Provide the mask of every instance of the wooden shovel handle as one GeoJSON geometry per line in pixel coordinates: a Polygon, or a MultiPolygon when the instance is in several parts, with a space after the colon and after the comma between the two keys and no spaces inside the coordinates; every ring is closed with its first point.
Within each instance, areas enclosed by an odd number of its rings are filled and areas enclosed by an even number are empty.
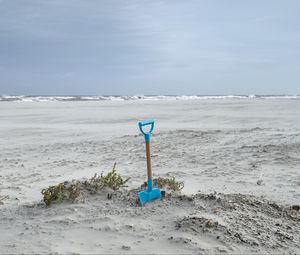
{"type": "Polygon", "coordinates": [[[151,162],[150,146],[150,142],[148,140],[146,143],[146,148],[147,164],[147,173],[148,179],[152,179],[152,175],[151,162]]]}

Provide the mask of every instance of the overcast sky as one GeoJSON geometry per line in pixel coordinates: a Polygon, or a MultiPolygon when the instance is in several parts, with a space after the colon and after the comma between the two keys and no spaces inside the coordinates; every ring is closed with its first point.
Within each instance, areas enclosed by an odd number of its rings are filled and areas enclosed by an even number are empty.
{"type": "Polygon", "coordinates": [[[300,94],[300,0],[105,0],[0,0],[0,94],[47,95],[67,95],[174,94],[198,95],[219,94],[300,94]]]}

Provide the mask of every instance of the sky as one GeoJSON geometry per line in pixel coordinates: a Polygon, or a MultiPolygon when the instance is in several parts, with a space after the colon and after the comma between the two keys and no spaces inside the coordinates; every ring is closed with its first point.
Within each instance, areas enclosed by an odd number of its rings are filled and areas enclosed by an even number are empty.
{"type": "Polygon", "coordinates": [[[295,0],[0,0],[0,95],[203,95],[300,94],[300,0],[295,0]]]}

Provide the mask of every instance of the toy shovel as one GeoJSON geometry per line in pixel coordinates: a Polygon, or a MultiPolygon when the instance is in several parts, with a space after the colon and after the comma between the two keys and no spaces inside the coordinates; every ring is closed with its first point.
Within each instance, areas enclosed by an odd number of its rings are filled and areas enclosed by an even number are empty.
{"type": "Polygon", "coordinates": [[[161,192],[159,188],[153,188],[152,172],[151,165],[150,143],[151,135],[154,128],[154,120],[145,120],[138,123],[140,131],[141,131],[144,136],[146,144],[147,167],[147,178],[148,176],[147,185],[147,189],[138,193],[139,203],[142,205],[147,202],[152,201],[156,199],[161,198],[161,192]],[[149,131],[145,132],[144,127],[150,125],[151,125],[149,131]]]}

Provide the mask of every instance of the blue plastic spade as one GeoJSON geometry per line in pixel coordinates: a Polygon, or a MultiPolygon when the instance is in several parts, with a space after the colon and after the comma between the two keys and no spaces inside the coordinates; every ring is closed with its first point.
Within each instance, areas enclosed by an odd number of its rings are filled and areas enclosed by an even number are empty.
{"type": "Polygon", "coordinates": [[[161,198],[161,192],[159,188],[153,188],[152,172],[151,165],[150,143],[151,135],[154,128],[154,120],[145,120],[143,121],[138,123],[140,131],[141,131],[144,136],[146,144],[147,167],[147,174],[148,178],[147,183],[147,189],[138,193],[139,203],[142,205],[147,202],[152,201],[156,199],[161,198]],[[149,131],[145,132],[144,127],[150,125],[151,125],[149,131]]]}

